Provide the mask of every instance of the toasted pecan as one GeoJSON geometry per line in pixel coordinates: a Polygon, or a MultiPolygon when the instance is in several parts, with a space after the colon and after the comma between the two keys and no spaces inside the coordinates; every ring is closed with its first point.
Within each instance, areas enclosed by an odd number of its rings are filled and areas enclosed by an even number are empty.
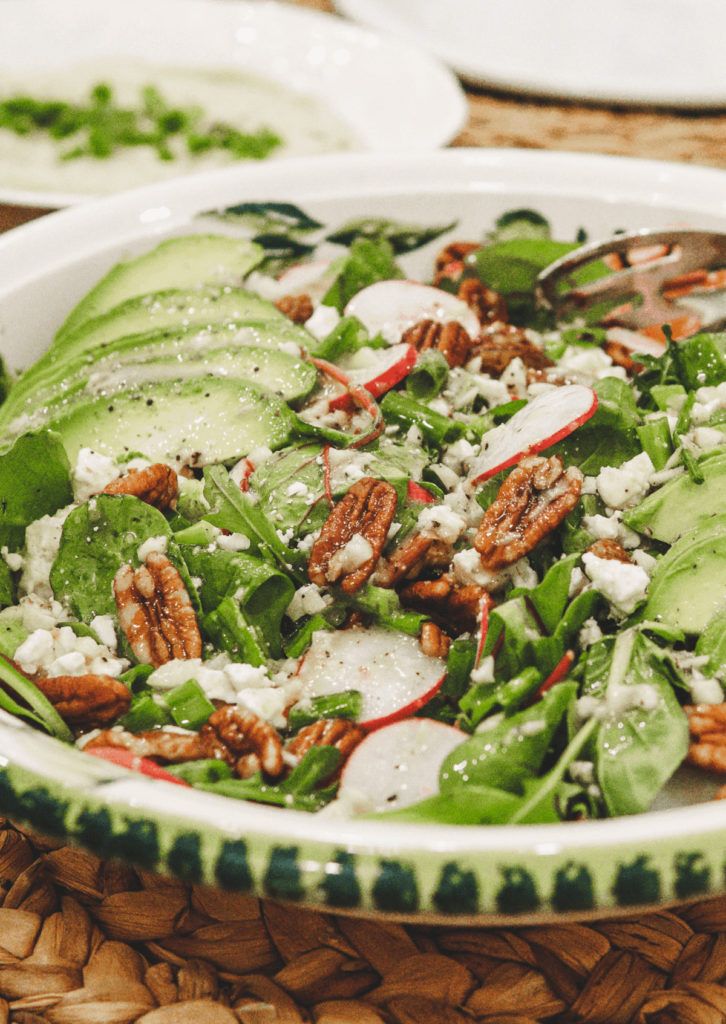
{"type": "Polygon", "coordinates": [[[157,463],[141,469],[133,468],[120,477],[112,481],[104,488],[103,493],[110,494],[126,494],[135,496],[150,505],[162,511],[166,509],[175,507],[178,495],[178,479],[174,468],[162,463],[157,463]]]}
{"type": "Polygon", "coordinates": [[[439,626],[432,621],[426,621],[422,627],[420,637],[420,643],[423,653],[431,657],[447,658],[450,645],[450,639],[442,630],[439,626]]]}
{"type": "Polygon", "coordinates": [[[477,277],[466,277],[461,282],[457,291],[457,296],[471,308],[483,326],[494,323],[508,323],[509,316],[506,301],[499,293],[485,285],[477,277]]]}
{"type": "Polygon", "coordinates": [[[541,370],[554,366],[552,360],[528,338],[524,329],[503,323],[497,323],[491,325],[480,334],[472,346],[470,355],[481,360],[480,370],[494,377],[499,377],[514,359],[519,359],[529,370],[541,370]]]}
{"type": "Polygon", "coordinates": [[[144,564],[135,570],[130,564],[123,564],[114,577],[113,586],[120,624],[138,661],[158,667],[170,660],[196,658],[201,655],[202,643],[196,616],[187,591],[179,572],[167,557],[159,552],[150,552],[144,564]]]}
{"type": "Polygon", "coordinates": [[[308,294],[303,293],[298,295],[285,295],[274,303],[278,310],[295,323],[304,324],[312,315],[314,311],[312,300],[308,294]]]}
{"type": "Polygon", "coordinates": [[[339,750],[340,756],[334,775],[338,775],[348,757],[365,736],[365,731],[359,726],[350,720],[339,718],[321,719],[301,728],[297,734],[288,742],[285,748],[286,752],[301,759],[312,747],[332,746],[339,750]]]}
{"type": "Polygon", "coordinates": [[[600,538],[592,543],[587,549],[585,553],[590,553],[601,559],[610,560],[615,560],[625,563],[632,563],[630,556],[623,546],[617,540],[610,538],[600,538]]]}
{"type": "Polygon", "coordinates": [[[466,258],[481,247],[481,243],[470,241],[455,241],[448,244],[437,256],[434,263],[435,271],[433,283],[438,286],[442,281],[459,278],[463,272],[466,258]]]}
{"type": "Polygon", "coordinates": [[[344,593],[353,593],[362,587],[372,573],[387,539],[389,529],[396,509],[397,495],[395,488],[389,483],[365,476],[353,485],[332,510],[311,550],[308,566],[308,574],[311,581],[320,586],[336,581],[344,593]],[[336,557],[357,534],[369,545],[371,554],[352,569],[346,569],[342,556],[336,557]]]}
{"type": "Polygon", "coordinates": [[[471,337],[463,326],[457,321],[440,322],[428,319],[418,322],[406,330],[402,336],[401,341],[411,345],[420,352],[434,348],[442,353],[451,367],[463,366],[468,360],[472,342],[471,337]]]}
{"type": "Polygon", "coordinates": [[[126,750],[137,756],[161,761],[165,763],[178,763],[205,758],[211,756],[199,733],[184,733],[167,731],[163,728],[134,734],[127,730],[116,727],[102,731],[93,737],[84,745],[84,749],[91,749],[101,747],[112,747],[126,750]]]}
{"type": "Polygon", "coordinates": [[[52,704],[66,723],[84,730],[108,725],[129,709],[131,697],[130,692],[123,682],[109,675],[91,673],[77,676],[69,675],[35,678],[35,683],[52,704]]]}
{"type": "Polygon", "coordinates": [[[452,573],[446,573],[434,580],[417,580],[402,587],[399,592],[401,604],[430,615],[434,621],[455,635],[465,632],[473,632],[477,626],[477,620],[486,591],[476,584],[458,585],[452,573]]]}
{"type": "Polygon", "coordinates": [[[200,730],[200,736],[210,755],[222,758],[234,767],[240,777],[245,778],[260,770],[273,778],[280,776],[284,769],[281,738],[273,726],[253,713],[235,705],[225,705],[214,712],[200,730]]]}
{"type": "Polygon", "coordinates": [[[485,511],[474,541],[474,548],[479,552],[483,567],[490,571],[496,571],[510,565],[534,549],[540,541],[561,523],[578,502],[581,491],[583,476],[579,468],[573,466],[564,471],[562,460],[559,456],[544,457],[530,456],[523,459],[504,481],[492,505],[485,511]]]}

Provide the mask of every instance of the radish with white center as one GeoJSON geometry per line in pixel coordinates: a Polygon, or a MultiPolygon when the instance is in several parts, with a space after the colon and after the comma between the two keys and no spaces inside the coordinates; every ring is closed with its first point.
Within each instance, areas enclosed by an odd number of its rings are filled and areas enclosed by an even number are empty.
{"type": "Polygon", "coordinates": [[[367,736],[354,750],[348,759],[342,773],[338,793],[338,798],[344,800],[351,795],[359,805],[362,801],[370,811],[379,812],[404,808],[439,793],[439,770],[446,757],[469,737],[464,732],[446,724],[428,718],[409,718],[381,728],[367,736]]]}
{"type": "Polygon", "coordinates": [[[499,472],[516,464],[525,456],[538,453],[566,437],[590,418],[597,409],[597,394],[590,388],[576,383],[552,389],[537,396],[505,422],[484,435],[479,454],[472,460],[467,480],[468,487],[472,488],[499,472]]]}
{"type": "Polygon", "coordinates": [[[456,296],[433,286],[409,280],[387,280],[374,283],[364,288],[349,300],[344,310],[345,316],[353,316],[362,322],[371,336],[380,335],[391,344],[398,343],[406,330],[420,321],[431,320],[442,323],[458,320],[473,339],[478,335],[480,328],[478,317],[468,305],[456,296]]]}
{"type": "MultiPolygon", "coordinates": [[[[398,344],[386,349],[370,350],[372,354],[365,366],[346,366],[345,360],[339,363],[351,385],[363,387],[374,398],[378,398],[404,379],[413,368],[419,354],[413,346],[406,344],[398,344]]],[[[350,394],[346,392],[330,400],[330,410],[352,408],[354,404],[350,394]]]]}
{"type": "Polygon", "coordinates": [[[374,729],[388,723],[411,715],[431,699],[440,688],[446,673],[446,661],[423,653],[418,638],[377,627],[366,629],[352,629],[333,631],[322,630],[314,633],[311,644],[301,661],[298,673],[301,701],[351,690],[360,691],[363,706],[357,723],[368,729],[374,729]]]}

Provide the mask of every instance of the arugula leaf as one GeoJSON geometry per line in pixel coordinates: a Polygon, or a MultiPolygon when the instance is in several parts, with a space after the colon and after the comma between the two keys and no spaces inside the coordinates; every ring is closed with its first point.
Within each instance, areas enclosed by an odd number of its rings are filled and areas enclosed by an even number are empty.
{"type": "Polygon", "coordinates": [[[253,550],[259,552],[262,557],[276,563],[300,584],[306,581],[304,570],[304,559],[300,553],[288,547],[280,538],[276,530],[260,508],[251,501],[233,482],[224,466],[216,465],[204,468],[205,496],[212,510],[204,518],[220,528],[247,535],[252,543],[253,550]]]}

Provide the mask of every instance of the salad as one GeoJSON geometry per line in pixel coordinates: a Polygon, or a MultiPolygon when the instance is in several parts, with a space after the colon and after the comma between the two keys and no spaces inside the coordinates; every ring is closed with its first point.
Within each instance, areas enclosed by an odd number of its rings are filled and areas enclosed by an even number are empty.
{"type": "Polygon", "coordinates": [[[536,274],[581,241],[555,241],[545,220],[531,210],[509,211],[477,238],[458,238],[455,224],[418,225],[373,217],[327,226],[291,204],[246,203],[215,214],[216,231],[174,237],[110,270],[71,311],[42,359],[16,378],[4,373],[0,411],[0,707],[71,745],[158,778],[235,798],[333,815],[464,824],[551,822],[643,812],[685,760],[709,770],[724,770],[724,619],[726,604],[726,334],[697,332],[675,341],[668,327],[636,335],[608,325],[603,313],[559,324],[535,299],[536,274]],[[427,280],[407,279],[401,261],[417,249],[430,261],[427,280]]]}

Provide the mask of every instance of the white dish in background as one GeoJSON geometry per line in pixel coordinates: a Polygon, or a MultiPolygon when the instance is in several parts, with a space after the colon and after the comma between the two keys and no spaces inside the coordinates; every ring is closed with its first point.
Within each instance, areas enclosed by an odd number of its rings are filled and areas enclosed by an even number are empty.
{"type": "MultiPolygon", "coordinates": [[[[33,86],[33,74],[43,73],[45,83],[52,74],[84,63],[123,60],[147,62],[151,65],[234,71],[261,75],[324,103],[350,130],[359,150],[423,152],[447,144],[463,126],[467,112],[465,97],[456,77],[440,62],[421,49],[358,26],[332,15],[269,0],[115,0],[103,3],[87,0],[59,3],[53,0],[5,0],[0,9],[0,67],[3,76],[27,78],[26,93],[40,99],[33,86]]],[[[45,188],[3,181],[0,172],[0,201],[37,206],[62,206],[86,198],[100,190],[77,188],[45,188]]],[[[144,181],[115,182],[103,192],[139,185],[144,181]]],[[[0,140],[13,138],[3,130],[0,140]]]]}
{"type": "Polygon", "coordinates": [[[726,28],[726,6],[717,0],[688,5],[685,0],[612,0],[607,4],[583,3],[571,0],[446,0],[335,0],[338,10],[359,23],[397,36],[400,40],[422,46],[448,63],[462,78],[474,84],[536,94],[594,101],[686,107],[710,107],[726,105],[726,74],[722,58],[722,42],[726,28]]]}
{"type": "MultiPolygon", "coordinates": [[[[611,819],[531,825],[456,826],[315,816],[184,789],[118,768],[44,735],[0,711],[0,812],[97,852],[188,878],[329,909],[408,918],[486,923],[613,914],[724,893],[723,853],[726,834],[726,800],[712,800],[714,780],[685,769],[649,813],[611,819]]],[[[726,230],[726,172],[681,164],[566,153],[511,150],[455,149],[431,154],[347,154],[234,168],[156,185],[64,210],[0,236],[0,353],[12,365],[26,365],[39,356],[59,324],[88,288],[116,261],[149,249],[163,238],[209,228],[208,211],[255,201],[290,201],[329,226],[367,215],[425,224],[458,222],[450,232],[404,264],[409,276],[424,273],[434,253],[452,239],[479,238],[504,211],[527,207],[549,218],[555,238],[573,238],[583,227],[593,239],[623,228],[663,228],[677,224],[726,230]]]]}

